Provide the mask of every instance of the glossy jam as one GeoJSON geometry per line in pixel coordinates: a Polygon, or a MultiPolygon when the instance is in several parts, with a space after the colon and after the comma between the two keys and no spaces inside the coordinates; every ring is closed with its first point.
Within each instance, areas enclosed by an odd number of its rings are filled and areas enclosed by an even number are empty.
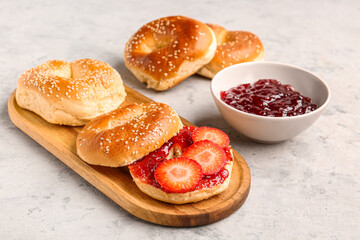
{"type": "MultiPolygon", "coordinates": [[[[162,188],[156,181],[154,177],[154,173],[157,167],[161,162],[165,161],[172,147],[176,145],[180,147],[183,153],[189,146],[193,144],[192,134],[196,129],[196,127],[184,127],[177,135],[172,138],[161,147],[157,150],[151,153],[129,166],[129,169],[132,175],[140,179],[144,182],[150,184],[167,192],[166,190],[162,188]]],[[[203,176],[200,182],[195,189],[196,190],[215,186],[223,183],[230,173],[223,167],[218,173],[208,176],[203,176]]],[[[233,160],[230,151],[230,147],[226,147],[228,148],[224,148],[227,158],[226,163],[233,160]]]]}
{"type": "Polygon", "coordinates": [[[313,104],[310,98],[302,95],[298,92],[290,85],[284,85],[276,80],[270,79],[260,79],[252,85],[250,84],[242,84],[228,90],[221,92],[221,100],[227,104],[237,109],[245,112],[263,116],[280,117],[295,116],[305,114],[315,110],[317,106],[313,104]]]}
{"type": "Polygon", "coordinates": [[[217,174],[215,174],[207,176],[204,175],[202,179],[201,179],[199,183],[194,190],[196,190],[213,187],[219,185],[219,184],[224,182],[225,180],[229,175],[229,173],[227,169],[222,168],[217,174]]]}

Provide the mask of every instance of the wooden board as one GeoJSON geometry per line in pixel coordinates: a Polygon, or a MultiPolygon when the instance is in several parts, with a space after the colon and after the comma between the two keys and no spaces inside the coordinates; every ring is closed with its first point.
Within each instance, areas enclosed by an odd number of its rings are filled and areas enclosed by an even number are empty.
{"type": "MultiPolygon", "coordinates": [[[[234,151],[234,162],[231,179],[228,189],[224,192],[209,199],[195,203],[179,205],[169,204],[153,199],[140,191],[133,181],[129,173],[118,168],[113,168],[90,165],[81,160],[76,153],[76,146],[75,141],[77,134],[81,131],[81,127],[75,127],[55,125],[47,122],[37,115],[18,106],[15,99],[15,91],[10,97],[8,103],[8,109],[9,115],[13,123],[20,129],[40,144],[94,186],[127,211],[139,218],[153,223],[170,226],[197,226],[209,224],[220,220],[228,216],[237,210],[245,201],[248,195],[250,187],[250,171],[247,164],[240,154],[234,151]]],[[[153,101],[128,87],[126,89],[128,95],[124,104],[148,102],[153,101]]],[[[182,118],[184,125],[192,125],[192,124],[182,118]]]]}

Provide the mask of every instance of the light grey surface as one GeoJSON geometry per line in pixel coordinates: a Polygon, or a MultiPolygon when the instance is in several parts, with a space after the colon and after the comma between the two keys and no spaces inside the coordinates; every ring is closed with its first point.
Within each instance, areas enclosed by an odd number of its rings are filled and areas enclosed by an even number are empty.
{"type": "Polygon", "coordinates": [[[0,1],[0,85],[1,115],[0,138],[0,239],[209,239],[344,239],[360,239],[360,88],[359,84],[360,68],[360,2],[356,0],[350,1],[305,1],[194,1],[68,1],[0,1]],[[72,60],[85,57],[107,61],[121,73],[124,82],[150,98],[173,106],[179,114],[196,124],[217,127],[229,134],[233,147],[240,152],[249,164],[252,175],[252,184],[250,194],[245,204],[237,211],[226,219],[211,225],[193,228],[171,228],[150,224],[130,215],[19,130],[10,122],[7,112],[7,99],[16,86],[17,77],[25,70],[50,59],[72,60]],[[209,80],[196,76],[191,77],[176,87],[166,92],[155,92],[138,83],[124,66],[122,54],[125,42],[141,25],[156,18],[180,13],[206,22],[218,23],[229,29],[249,30],[257,34],[262,40],[265,47],[267,60],[292,64],[311,71],[325,79],[332,90],[332,100],[328,108],[318,121],[304,133],[289,141],[275,145],[264,145],[253,143],[240,136],[222,119],[210,95],[209,80]]]}

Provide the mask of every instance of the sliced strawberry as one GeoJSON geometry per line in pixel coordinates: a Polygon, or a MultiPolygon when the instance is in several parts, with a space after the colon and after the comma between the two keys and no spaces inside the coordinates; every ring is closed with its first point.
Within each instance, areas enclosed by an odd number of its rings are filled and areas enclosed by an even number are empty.
{"type": "Polygon", "coordinates": [[[192,136],[194,142],[196,142],[202,140],[208,140],[213,142],[217,144],[221,147],[224,148],[228,146],[230,142],[229,137],[224,132],[220,130],[215,128],[205,127],[201,127],[194,131],[194,132],[192,136]]]}
{"type": "Polygon", "coordinates": [[[175,158],[165,161],[158,165],[155,171],[154,177],[161,187],[170,192],[177,193],[182,193],[190,191],[194,189],[198,184],[203,176],[202,171],[200,164],[195,161],[188,158],[182,157],[178,157],[180,158],[175,158]]]}
{"type": "Polygon", "coordinates": [[[183,154],[183,157],[187,157],[196,161],[201,165],[203,174],[206,175],[211,175],[217,173],[225,164],[226,160],[226,156],[224,150],[218,145],[208,140],[202,140],[196,142],[188,148],[187,148],[183,154]]]}

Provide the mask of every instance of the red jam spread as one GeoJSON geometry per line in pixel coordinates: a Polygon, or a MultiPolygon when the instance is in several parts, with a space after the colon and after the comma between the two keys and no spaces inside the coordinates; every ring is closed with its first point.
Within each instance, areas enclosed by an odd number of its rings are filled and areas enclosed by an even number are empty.
{"type": "Polygon", "coordinates": [[[210,175],[206,176],[204,175],[197,186],[196,186],[194,190],[199,190],[201,189],[214,187],[224,182],[225,180],[229,175],[229,174],[228,170],[223,167],[217,174],[210,175]]]}
{"type": "Polygon", "coordinates": [[[237,109],[245,112],[263,116],[280,117],[295,116],[308,113],[317,109],[317,105],[312,103],[311,99],[302,95],[298,92],[290,85],[281,84],[279,81],[271,79],[260,79],[252,85],[248,83],[239,85],[221,93],[221,100],[227,104],[237,109]]]}
{"type": "MultiPolygon", "coordinates": [[[[154,173],[157,167],[161,162],[165,161],[172,147],[176,145],[180,147],[183,153],[189,146],[193,144],[192,135],[196,128],[197,127],[184,127],[180,132],[165,143],[162,147],[147,155],[142,158],[129,166],[129,170],[133,176],[140,179],[144,182],[150,184],[167,192],[166,190],[161,187],[159,183],[157,183],[154,177],[154,173]]],[[[212,175],[206,176],[204,175],[197,186],[194,190],[213,187],[222,184],[229,175],[229,173],[224,167],[217,173],[212,175]]],[[[224,149],[227,158],[226,163],[232,162],[232,157],[229,146],[224,149]]]]}

